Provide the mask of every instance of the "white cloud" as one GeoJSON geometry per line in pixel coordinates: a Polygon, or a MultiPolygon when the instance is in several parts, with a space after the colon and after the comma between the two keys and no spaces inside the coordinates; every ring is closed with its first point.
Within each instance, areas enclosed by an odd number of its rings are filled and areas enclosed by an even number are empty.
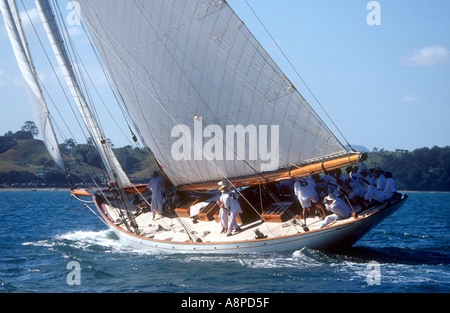
{"type": "Polygon", "coordinates": [[[432,46],[428,46],[423,48],[424,49],[414,51],[412,55],[409,56],[402,59],[402,64],[409,66],[433,66],[439,64],[444,64],[450,62],[450,52],[447,48],[437,45],[432,46]]]}
{"type": "Polygon", "coordinates": [[[38,11],[37,8],[33,8],[26,11],[20,11],[19,14],[22,21],[22,25],[26,34],[28,33],[34,34],[36,29],[37,34],[45,34],[45,31],[41,21],[41,19],[38,11]]]}
{"type": "MultiPolygon", "coordinates": [[[[35,34],[35,28],[39,35],[40,34],[46,34],[40,18],[37,8],[31,8],[33,9],[19,11],[21,21],[25,34],[35,34]]],[[[3,19],[1,19],[0,22],[1,26],[0,27],[0,35],[4,37],[8,37],[8,33],[5,26],[3,19]]]]}
{"type": "Polygon", "coordinates": [[[400,103],[407,103],[420,102],[421,100],[421,98],[415,95],[407,95],[403,97],[400,101],[400,103]]]}
{"type": "Polygon", "coordinates": [[[70,36],[71,37],[73,38],[83,33],[81,27],[70,27],[69,29],[68,27],[68,32],[70,36]]]}

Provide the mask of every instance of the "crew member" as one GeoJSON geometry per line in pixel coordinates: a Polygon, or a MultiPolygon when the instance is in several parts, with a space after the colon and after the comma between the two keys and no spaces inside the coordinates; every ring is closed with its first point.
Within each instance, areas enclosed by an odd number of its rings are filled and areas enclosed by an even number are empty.
{"type": "Polygon", "coordinates": [[[154,219],[157,212],[159,215],[163,215],[164,193],[165,192],[164,187],[165,182],[161,175],[157,171],[153,171],[153,176],[150,180],[146,188],[152,191],[151,209],[153,216],[152,220],[153,219],[154,219]]]}
{"type": "Polygon", "coordinates": [[[333,214],[330,215],[326,217],[320,228],[323,228],[332,223],[338,220],[349,218],[352,214],[351,208],[341,199],[335,195],[333,194],[329,194],[325,199],[325,203],[327,210],[332,212],[333,214]]]}
{"type": "Polygon", "coordinates": [[[229,210],[231,206],[231,202],[229,193],[227,192],[229,184],[227,180],[222,180],[219,184],[220,187],[218,189],[222,194],[220,198],[217,201],[218,204],[220,208],[219,215],[219,220],[222,227],[221,234],[223,233],[227,233],[228,227],[228,215],[230,210],[229,210]]]}
{"type": "Polygon", "coordinates": [[[237,217],[241,214],[242,214],[242,209],[239,203],[237,196],[235,192],[231,192],[229,193],[230,205],[230,209],[229,211],[230,213],[228,217],[228,223],[227,236],[231,236],[233,230],[234,230],[239,233],[240,229],[240,228],[236,221],[237,217]]]}
{"type": "Polygon", "coordinates": [[[308,178],[301,178],[295,182],[294,187],[294,192],[298,199],[299,199],[300,203],[303,208],[303,213],[304,223],[306,226],[306,219],[310,209],[312,205],[312,202],[317,203],[319,199],[318,195],[315,189],[315,185],[313,180],[308,178]]]}

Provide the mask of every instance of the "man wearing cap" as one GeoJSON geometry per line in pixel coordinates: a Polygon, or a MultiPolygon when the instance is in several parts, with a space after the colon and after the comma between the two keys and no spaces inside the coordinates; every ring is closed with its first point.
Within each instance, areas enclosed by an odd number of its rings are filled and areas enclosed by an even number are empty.
{"type": "Polygon", "coordinates": [[[334,194],[330,194],[324,199],[327,210],[333,212],[333,214],[326,217],[320,228],[323,228],[332,223],[338,220],[345,219],[350,217],[352,213],[351,208],[341,199],[335,195],[334,194]]]}

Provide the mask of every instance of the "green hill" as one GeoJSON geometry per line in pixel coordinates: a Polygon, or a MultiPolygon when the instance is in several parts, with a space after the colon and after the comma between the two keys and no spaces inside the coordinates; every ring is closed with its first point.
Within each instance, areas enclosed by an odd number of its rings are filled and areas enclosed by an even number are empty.
{"type": "MultiPolygon", "coordinates": [[[[63,187],[69,187],[64,173],[59,169],[48,153],[44,144],[41,140],[29,139],[15,139],[7,138],[11,140],[0,140],[0,185],[31,186],[49,185],[63,187]]],[[[83,183],[88,185],[93,184],[93,180],[98,174],[100,177],[103,173],[99,166],[94,166],[100,158],[96,152],[88,144],[81,144],[71,148],[62,145],[61,149],[65,163],[70,169],[72,176],[77,184],[83,183]]],[[[148,165],[149,161],[145,159],[144,152],[129,146],[114,150],[125,171],[132,181],[136,183],[148,181],[151,171],[148,165]]],[[[5,136],[0,136],[0,139],[5,139],[5,136]]]]}
{"type": "Polygon", "coordinates": [[[43,169],[51,163],[54,163],[49,155],[43,142],[39,140],[29,139],[24,140],[18,140],[16,145],[5,152],[0,154],[0,172],[8,172],[12,170],[34,172],[37,170],[43,169]]]}
{"type": "MultiPolygon", "coordinates": [[[[435,147],[418,149],[411,152],[390,152],[386,151],[369,153],[369,159],[365,162],[368,168],[378,168],[392,172],[399,189],[415,191],[450,191],[450,147],[435,147]]],[[[33,139],[12,139],[6,136],[0,136],[0,185],[10,185],[15,184],[20,186],[32,184],[34,186],[41,184],[59,186],[68,186],[65,176],[50,157],[42,141],[33,139]]],[[[70,168],[71,173],[77,184],[83,183],[90,185],[96,175],[102,175],[101,169],[92,165],[96,163],[100,158],[96,152],[87,144],[79,144],[70,148],[63,144],[61,148],[65,162],[70,168]]],[[[145,150],[127,146],[113,150],[126,173],[134,183],[146,183],[151,175],[153,162],[145,150]]]]}
{"type": "Polygon", "coordinates": [[[369,153],[368,161],[365,164],[370,168],[378,168],[392,172],[393,176],[397,183],[397,187],[402,190],[419,191],[450,191],[450,146],[442,148],[436,146],[432,148],[425,148],[417,149],[411,152],[390,152],[386,151],[382,152],[369,153]]]}

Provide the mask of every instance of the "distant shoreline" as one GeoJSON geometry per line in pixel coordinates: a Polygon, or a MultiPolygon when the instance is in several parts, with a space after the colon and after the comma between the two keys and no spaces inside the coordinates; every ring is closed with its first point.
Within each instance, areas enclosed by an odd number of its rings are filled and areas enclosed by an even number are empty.
{"type": "Polygon", "coordinates": [[[30,188],[0,188],[0,192],[5,191],[31,191],[29,192],[36,191],[71,191],[71,189],[69,188],[30,188]]]}

